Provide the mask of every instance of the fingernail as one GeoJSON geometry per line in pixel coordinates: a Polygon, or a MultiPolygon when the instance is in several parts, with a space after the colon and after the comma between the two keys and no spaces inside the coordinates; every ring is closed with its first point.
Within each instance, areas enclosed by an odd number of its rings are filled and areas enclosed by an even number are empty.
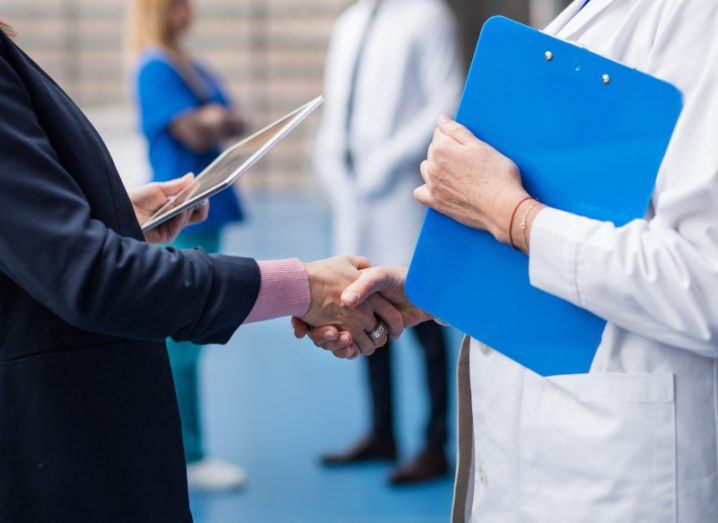
{"type": "Polygon", "coordinates": [[[343,344],[349,344],[351,340],[350,341],[349,336],[345,335],[342,335],[340,338],[340,342],[343,344]]]}
{"type": "Polygon", "coordinates": [[[324,340],[327,341],[333,341],[337,339],[336,333],[335,333],[331,331],[327,331],[324,335],[324,340]]]}
{"type": "Polygon", "coordinates": [[[359,296],[353,291],[348,291],[343,294],[342,299],[346,304],[351,305],[355,305],[357,304],[359,300],[359,296]]]}

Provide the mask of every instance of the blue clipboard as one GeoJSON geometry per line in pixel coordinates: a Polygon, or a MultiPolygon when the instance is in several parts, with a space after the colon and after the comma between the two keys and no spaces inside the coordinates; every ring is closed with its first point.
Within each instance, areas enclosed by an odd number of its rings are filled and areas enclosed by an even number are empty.
{"type": "MultiPolygon", "coordinates": [[[[513,160],[519,166],[528,192],[549,206],[621,226],[634,219],[645,217],[660,166],[682,108],[681,93],[672,85],[506,18],[494,17],[483,28],[456,119],[480,138],[513,160]]],[[[543,376],[588,373],[605,328],[605,321],[595,315],[529,285],[528,257],[498,242],[489,234],[466,227],[439,213],[429,210],[415,251],[407,281],[407,292],[413,303],[543,376]]]]}

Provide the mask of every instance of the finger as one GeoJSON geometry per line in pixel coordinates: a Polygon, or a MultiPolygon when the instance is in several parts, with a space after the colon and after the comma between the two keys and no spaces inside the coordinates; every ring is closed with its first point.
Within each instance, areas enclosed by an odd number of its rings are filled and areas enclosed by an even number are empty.
{"type": "Polygon", "coordinates": [[[210,205],[209,200],[206,200],[203,204],[198,207],[194,208],[190,217],[189,223],[192,225],[198,223],[204,222],[208,217],[210,205]]]}
{"type": "MultiPolygon", "coordinates": [[[[380,338],[374,341],[374,344],[375,348],[373,352],[377,351],[375,350],[383,347],[387,344],[389,339],[387,335],[385,335],[380,338]]],[[[367,354],[370,355],[372,354],[367,354]]]]}
{"type": "Polygon", "coordinates": [[[356,346],[352,345],[352,346],[332,352],[334,356],[340,359],[348,359],[350,358],[359,352],[356,346]]]}
{"type": "Polygon", "coordinates": [[[421,163],[420,168],[420,172],[423,179],[426,184],[428,184],[430,180],[430,174],[429,161],[426,160],[421,163]]]}
{"type": "Polygon", "coordinates": [[[331,353],[337,358],[342,359],[347,359],[352,353],[352,349],[350,348],[346,348],[348,349],[342,349],[331,353]]]}
{"type": "Polygon", "coordinates": [[[162,192],[167,196],[173,196],[179,193],[192,183],[195,178],[194,173],[188,173],[182,177],[165,182],[157,183],[162,192]]]}
{"type": "Polygon", "coordinates": [[[188,213],[184,212],[173,218],[161,226],[163,230],[162,234],[165,244],[174,241],[187,224],[188,218],[188,213]]]}
{"type": "Polygon", "coordinates": [[[372,295],[388,287],[391,282],[386,272],[381,268],[374,268],[376,269],[365,270],[355,282],[345,289],[342,295],[342,302],[349,307],[357,307],[366,301],[372,295]]]}
{"type": "Polygon", "coordinates": [[[450,325],[450,324],[441,320],[437,318],[433,318],[433,321],[437,323],[439,325],[443,327],[449,327],[450,325]]]}
{"type": "Polygon", "coordinates": [[[333,326],[322,326],[324,327],[313,328],[309,328],[308,335],[312,341],[316,344],[324,344],[324,343],[337,341],[340,338],[340,334],[337,328],[333,326]]]}
{"type": "Polygon", "coordinates": [[[347,359],[351,360],[355,360],[361,356],[362,355],[356,347],[354,345],[352,355],[347,359]]]}
{"type": "Polygon", "coordinates": [[[339,338],[335,341],[314,343],[319,347],[325,350],[333,352],[351,347],[354,343],[353,338],[350,333],[346,332],[341,332],[339,338]]]}
{"type": "Polygon", "coordinates": [[[414,198],[419,202],[424,205],[428,207],[432,207],[433,200],[431,196],[431,192],[428,185],[424,185],[417,188],[414,192],[414,198]]]}
{"type": "Polygon", "coordinates": [[[309,326],[304,322],[298,318],[292,316],[291,320],[291,324],[296,338],[301,339],[307,335],[309,330],[309,326]]]}
{"type": "Polygon", "coordinates": [[[355,325],[361,326],[356,332],[352,332],[355,344],[359,347],[361,354],[368,355],[374,352],[375,346],[375,342],[371,338],[368,333],[376,329],[381,321],[375,315],[371,307],[369,307],[368,303],[364,303],[356,308],[354,312],[355,316],[355,325]]]}
{"type": "Polygon", "coordinates": [[[355,345],[359,348],[360,354],[369,356],[374,353],[376,348],[375,343],[369,336],[366,332],[355,334],[354,337],[355,345]]]}
{"type": "Polygon", "coordinates": [[[478,140],[474,134],[468,129],[454,120],[450,119],[445,116],[439,117],[439,129],[445,134],[449,136],[459,143],[465,145],[470,144],[478,140]]]}
{"type": "Polygon", "coordinates": [[[385,326],[390,336],[394,339],[396,339],[401,336],[405,328],[403,317],[401,314],[393,305],[380,295],[374,295],[371,300],[371,304],[374,309],[374,314],[379,317],[385,326]]]}
{"type": "Polygon", "coordinates": [[[369,268],[372,266],[371,261],[367,258],[363,256],[348,256],[349,261],[358,269],[361,270],[369,268]]]}

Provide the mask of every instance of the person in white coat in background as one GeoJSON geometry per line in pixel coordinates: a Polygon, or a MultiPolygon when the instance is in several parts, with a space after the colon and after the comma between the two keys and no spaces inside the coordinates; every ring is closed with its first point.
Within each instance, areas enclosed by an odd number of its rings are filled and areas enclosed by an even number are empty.
{"type": "MultiPolygon", "coordinates": [[[[344,13],[334,26],[326,67],[326,106],[316,146],[315,165],[333,208],[334,246],[335,252],[350,253],[361,252],[382,264],[407,264],[410,260],[425,210],[412,197],[413,190],[421,180],[419,169],[439,114],[455,112],[464,78],[464,72],[453,13],[441,0],[359,0],[344,13]]],[[[414,330],[424,350],[427,367],[427,382],[431,404],[425,447],[416,458],[394,471],[390,481],[395,484],[418,482],[447,474],[448,466],[444,450],[447,430],[447,354],[444,330],[436,324],[426,324],[414,330]]],[[[367,361],[371,393],[373,425],[369,434],[346,452],[322,457],[324,465],[338,465],[370,460],[394,460],[396,456],[393,421],[390,350],[387,346],[367,361]]]]}
{"type": "MultiPolygon", "coordinates": [[[[664,159],[647,215],[622,227],[554,209],[527,200],[519,211],[529,225],[526,234],[515,228],[516,247],[528,254],[531,284],[596,314],[608,321],[590,373],[583,375],[540,377],[476,340],[465,340],[459,363],[459,458],[453,521],[489,523],[536,522],[569,523],[715,523],[718,519],[718,30],[718,2],[711,0],[590,0],[575,0],[545,31],[674,84],[683,93],[683,110],[664,159]]],[[[427,183],[415,191],[417,199],[471,227],[491,232],[498,241],[508,243],[511,211],[527,195],[514,162],[482,142],[457,123],[443,119],[421,170],[427,183]]],[[[359,282],[344,292],[345,302],[355,304],[379,290],[405,312],[405,324],[429,319],[409,304],[402,290],[406,269],[370,268],[359,282]]],[[[318,344],[324,337],[329,327],[310,332],[318,344]]],[[[521,305],[517,303],[515,323],[521,325],[521,305]]]]}

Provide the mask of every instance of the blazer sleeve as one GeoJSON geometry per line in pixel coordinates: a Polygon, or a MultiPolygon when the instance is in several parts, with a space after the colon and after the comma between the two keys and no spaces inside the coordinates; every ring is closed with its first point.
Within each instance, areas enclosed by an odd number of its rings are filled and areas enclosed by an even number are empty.
{"type": "Polygon", "coordinates": [[[118,235],[93,216],[88,202],[73,176],[65,170],[33,110],[31,99],[20,77],[0,53],[0,270],[32,297],[71,325],[92,332],[146,340],[161,340],[167,337],[199,343],[225,343],[245,319],[255,303],[260,287],[259,268],[254,260],[207,254],[199,250],[184,251],[156,246],[118,235]]]}

